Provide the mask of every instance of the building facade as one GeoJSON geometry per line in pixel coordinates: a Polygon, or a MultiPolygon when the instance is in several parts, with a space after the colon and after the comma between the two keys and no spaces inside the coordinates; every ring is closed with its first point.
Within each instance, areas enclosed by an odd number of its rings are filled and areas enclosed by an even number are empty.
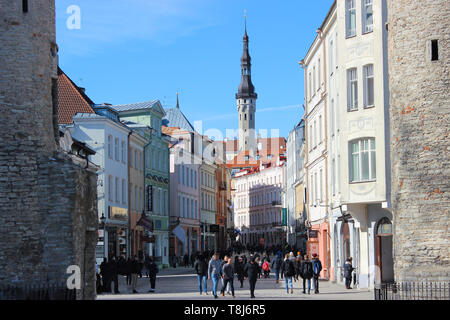
{"type": "Polygon", "coordinates": [[[91,149],[96,150],[96,154],[92,157],[92,162],[99,166],[97,191],[98,195],[98,219],[105,217],[105,225],[100,229],[96,252],[96,258],[98,265],[106,258],[123,256],[127,257],[130,251],[129,234],[128,186],[129,182],[128,171],[128,136],[131,129],[120,123],[118,113],[106,106],[94,106],[95,113],[77,113],[73,118],[73,125],[66,125],[73,137],[87,144],[91,149]]]}
{"type": "Polygon", "coordinates": [[[234,202],[234,223],[239,235],[237,240],[244,245],[260,245],[264,246],[281,245],[286,241],[286,230],[282,223],[282,208],[281,201],[282,193],[285,183],[285,176],[284,163],[279,162],[278,166],[266,165],[262,165],[258,168],[244,169],[234,175],[234,179],[235,190],[233,202],[234,202]]]}
{"type": "Polygon", "coordinates": [[[326,133],[327,129],[327,88],[325,76],[326,56],[326,47],[323,37],[323,31],[319,29],[318,34],[304,59],[302,63],[305,73],[305,86],[306,84],[305,106],[306,156],[305,162],[307,189],[308,189],[308,217],[306,223],[308,230],[308,236],[307,251],[309,255],[317,254],[322,262],[323,268],[320,276],[325,279],[329,279],[330,263],[330,241],[329,237],[330,231],[329,225],[328,194],[327,173],[328,175],[328,149],[326,133]]]}
{"type": "Polygon", "coordinates": [[[118,111],[122,120],[140,124],[151,128],[151,135],[148,142],[145,146],[144,152],[145,172],[145,208],[146,214],[153,222],[153,231],[149,235],[153,241],[147,243],[145,250],[150,256],[154,257],[156,263],[161,266],[165,267],[169,266],[169,234],[170,230],[169,223],[169,151],[168,147],[169,141],[168,137],[162,133],[162,120],[166,113],[158,100],[154,101],[123,105],[116,105],[111,107],[118,111]]]}

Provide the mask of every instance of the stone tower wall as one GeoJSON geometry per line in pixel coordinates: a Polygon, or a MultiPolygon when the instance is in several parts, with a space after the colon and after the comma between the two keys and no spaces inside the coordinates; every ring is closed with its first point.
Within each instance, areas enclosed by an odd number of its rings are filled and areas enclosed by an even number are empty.
{"type": "Polygon", "coordinates": [[[394,221],[394,271],[396,280],[439,281],[450,281],[450,235],[449,231],[450,185],[450,78],[449,74],[450,6],[447,0],[388,0],[390,111],[392,181],[392,202],[394,221]],[[434,38],[439,42],[439,61],[431,61],[431,42],[434,38]]]}
{"type": "Polygon", "coordinates": [[[23,12],[21,0],[0,0],[0,132],[0,233],[2,237],[0,244],[0,284],[12,284],[21,285],[51,281],[65,281],[69,275],[65,273],[69,265],[80,265],[84,287],[78,293],[79,299],[89,299],[94,297],[95,260],[94,255],[97,233],[96,175],[74,164],[69,156],[61,152],[56,142],[57,132],[57,52],[55,40],[55,0],[28,0],[28,12],[23,12]]]}

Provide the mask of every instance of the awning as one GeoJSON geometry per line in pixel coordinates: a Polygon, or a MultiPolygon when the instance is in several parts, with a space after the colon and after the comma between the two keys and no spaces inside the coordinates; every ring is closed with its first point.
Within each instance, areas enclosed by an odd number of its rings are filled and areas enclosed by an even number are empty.
{"type": "Polygon", "coordinates": [[[139,221],[137,223],[138,226],[142,226],[147,230],[151,232],[153,232],[153,220],[150,219],[143,215],[139,221]]]}

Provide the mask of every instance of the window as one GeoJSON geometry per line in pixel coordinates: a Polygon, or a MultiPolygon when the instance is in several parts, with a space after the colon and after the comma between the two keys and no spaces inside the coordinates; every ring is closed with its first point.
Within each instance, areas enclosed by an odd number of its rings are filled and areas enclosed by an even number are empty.
{"type": "Polygon", "coordinates": [[[118,161],[119,161],[119,140],[117,137],[115,140],[115,160],[118,161]]]}
{"type": "Polygon", "coordinates": [[[313,70],[313,77],[312,82],[313,88],[312,87],[313,92],[313,96],[315,94],[316,90],[316,68],[314,65],[313,70]]]}
{"type": "Polygon", "coordinates": [[[313,142],[312,133],[313,135],[312,125],[310,125],[309,136],[309,143],[310,147],[309,149],[311,150],[313,146],[313,142]]]}
{"type": "Polygon", "coordinates": [[[320,177],[319,175],[320,183],[320,202],[323,202],[323,171],[321,168],[320,173],[320,177]]]}
{"type": "Polygon", "coordinates": [[[193,175],[193,169],[190,169],[190,186],[193,187],[194,186],[193,175]]]}
{"type": "Polygon", "coordinates": [[[121,143],[121,147],[122,163],[126,163],[125,150],[125,143],[123,140],[121,143]]]}
{"type": "Polygon", "coordinates": [[[320,90],[321,86],[321,59],[318,59],[318,90],[320,90]]]}
{"type": "Polygon", "coordinates": [[[431,40],[431,61],[437,61],[439,59],[438,48],[438,40],[431,40]]]}
{"type": "Polygon", "coordinates": [[[127,201],[126,200],[126,182],[123,178],[122,181],[122,202],[124,205],[127,201]]]}
{"type": "Polygon", "coordinates": [[[332,194],[335,195],[336,188],[335,187],[335,159],[332,159],[332,167],[331,171],[332,169],[331,176],[332,174],[331,178],[332,182],[331,180],[332,188],[332,194]]]}
{"type": "Polygon", "coordinates": [[[368,33],[373,31],[373,15],[372,4],[373,0],[362,0],[362,23],[363,33],[368,33]]]}
{"type": "Polygon", "coordinates": [[[22,0],[22,5],[23,13],[27,13],[28,11],[28,0],[22,0]]]}
{"type": "Polygon", "coordinates": [[[308,94],[307,92],[308,97],[308,101],[310,100],[312,95],[311,94],[311,72],[309,72],[308,81],[308,94]]]}
{"type": "Polygon", "coordinates": [[[178,196],[178,216],[181,217],[182,213],[182,205],[181,198],[182,197],[178,196]]]}
{"type": "Polygon", "coordinates": [[[322,130],[322,117],[320,114],[319,119],[319,143],[321,143],[323,139],[322,130]]]}
{"type": "Polygon", "coordinates": [[[133,194],[133,186],[134,185],[130,184],[130,203],[131,201],[130,205],[131,209],[135,210],[134,209],[133,194]]]}
{"type": "Polygon", "coordinates": [[[134,192],[135,190],[134,195],[134,206],[135,210],[138,210],[138,187],[136,186],[135,185],[134,192]]]}
{"type": "Polygon", "coordinates": [[[112,177],[110,174],[108,177],[108,187],[109,201],[113,201],[113,193],[112,189],[113,191],[112,177]]]}
{"type": "Polygon", "coordinates": [[[350,142],[351,161],[350,164],[350,182],[370,181],[376,179],[376,161],[375,140],[371,138],[350,142]]]}
{"type": "Polygon", "coordinates": [[[318,137],[317,132],[317,123],[318,122],[314,121],[314,144],[315,148],[317,145],[317,135],[318,137]]]}
{"type": "Polygon", "coordinates": [[[138,152],[136,149],[134,152],[135,160],[134,158],[135,162],[135,169],[138,170],[139,168],[139,164],[138,166],[139,160],[138,152]]]}
{"type": "Polygon", "coordinates": [[[185,185],[185,168],[186,167],[182,166],[182,184],[185,185]]]}
{"type": "Polygon", "coordinates": [[[109,159],[112,159],[112,136],[110,135],[108,135],[108,155],[109,159]]]}
{"type": "Polygon", "coordinates": [[[370,64],[363,67],[364,85],[364,107],[370,107],[374,105],[374,79],[373,68],[373,64],[370,64]]]}
{"type": "Polygon", "coordinates": [[[332,75],[334,70],[333,53],[334,55],[333,43],[334,45],[333,39],[331,39],[329,45],[329,53],[328,51],[329,57],[329,61],[330,75],[332,75]]]}
{"type": "Polygon", "coordinates": [[[346,37],[351,37],[356,35],[356,13],[355,0],[346,0],[346,37]]]}
{"type": "Polygon", "coordinates": [[[133,153],[134,155],[133,150],[134,149],[130,148],[130,158],[129,165],[131,169],[133,166],[134,161],[133,160],[133,153]]]}
{"type": "Polygon", "coordinates": [[[334,136],[334,132],[335,128],[334,127],[335,118],[334,111],[335,113],[334,104],[334,99],[331,99],[330,108],[330,124],[331,136],[334,136]]]}
{"type": "Polygon", "coordinates": [[[195,171],[194,174],[194,186],[196,190],[197,188],[197,171],[195,171]]]}
{"type": "Polygon", "coordinates": [[[119,197],[119,179],[117,176],[115,179],[115,199],[118,204],[120,200],[119,197]]]}
{"type": "Polygon", "coordinates": [[[246,122],[247,118],[247,114],[244,114],[244,119],[246,122]]]}
{"type": "Polygon", "coordinates": [[[348,111],[357,110],[358,108],[358,103],[357,98],[358,94],[357,89],[357,68],[347,69],[347,103],[348,111]]]}

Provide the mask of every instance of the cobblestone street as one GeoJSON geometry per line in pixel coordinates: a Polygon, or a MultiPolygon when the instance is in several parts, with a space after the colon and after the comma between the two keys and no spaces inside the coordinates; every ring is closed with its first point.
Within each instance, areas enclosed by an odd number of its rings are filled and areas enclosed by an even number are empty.
{"type": "MultiPolygon", "coordinates": [[[[198,291],[197,279],[192,269],[184,268],[178,268],[176,269],[167,269],[163,270],[158,274],[155,293],[148,293],[150,286],[148,277],[138,278],[137,294],[132,294],[131,287],[126,285],[125,277],[120,277],[119,282],[119,288],[120,294],[102,294],[97,296],[97,300],[214,300],[210,292],[212,285],[212,281],[208,281],[208,295],[200,295],[198,291]]],[[[257,281],[255,295],[257,299],[262,300],[373,300],[373,290],[361,290],[357,289],[347,290],[343,285],[339,285],[323,281],[320,282],[320,294],[314,294],[312,290],[310,295],[302,293],[302,282],[298,281],[294,283],[294,294],[286,294],[284,280],[277,284],[275,282],[273,273],[270,279],[261,279],[257,281]]],[[[246,280],[243,288],[239,288],[240,285],[236,279],[234,280],[236,300],[250,300],[250,295],[248,282],[246,280]]],[[[234,300],[229,294],[222,298],[219,294],[219,299],[234,300]]],[[[220,291],[221,285],[218,286],[220,291]]]]}

